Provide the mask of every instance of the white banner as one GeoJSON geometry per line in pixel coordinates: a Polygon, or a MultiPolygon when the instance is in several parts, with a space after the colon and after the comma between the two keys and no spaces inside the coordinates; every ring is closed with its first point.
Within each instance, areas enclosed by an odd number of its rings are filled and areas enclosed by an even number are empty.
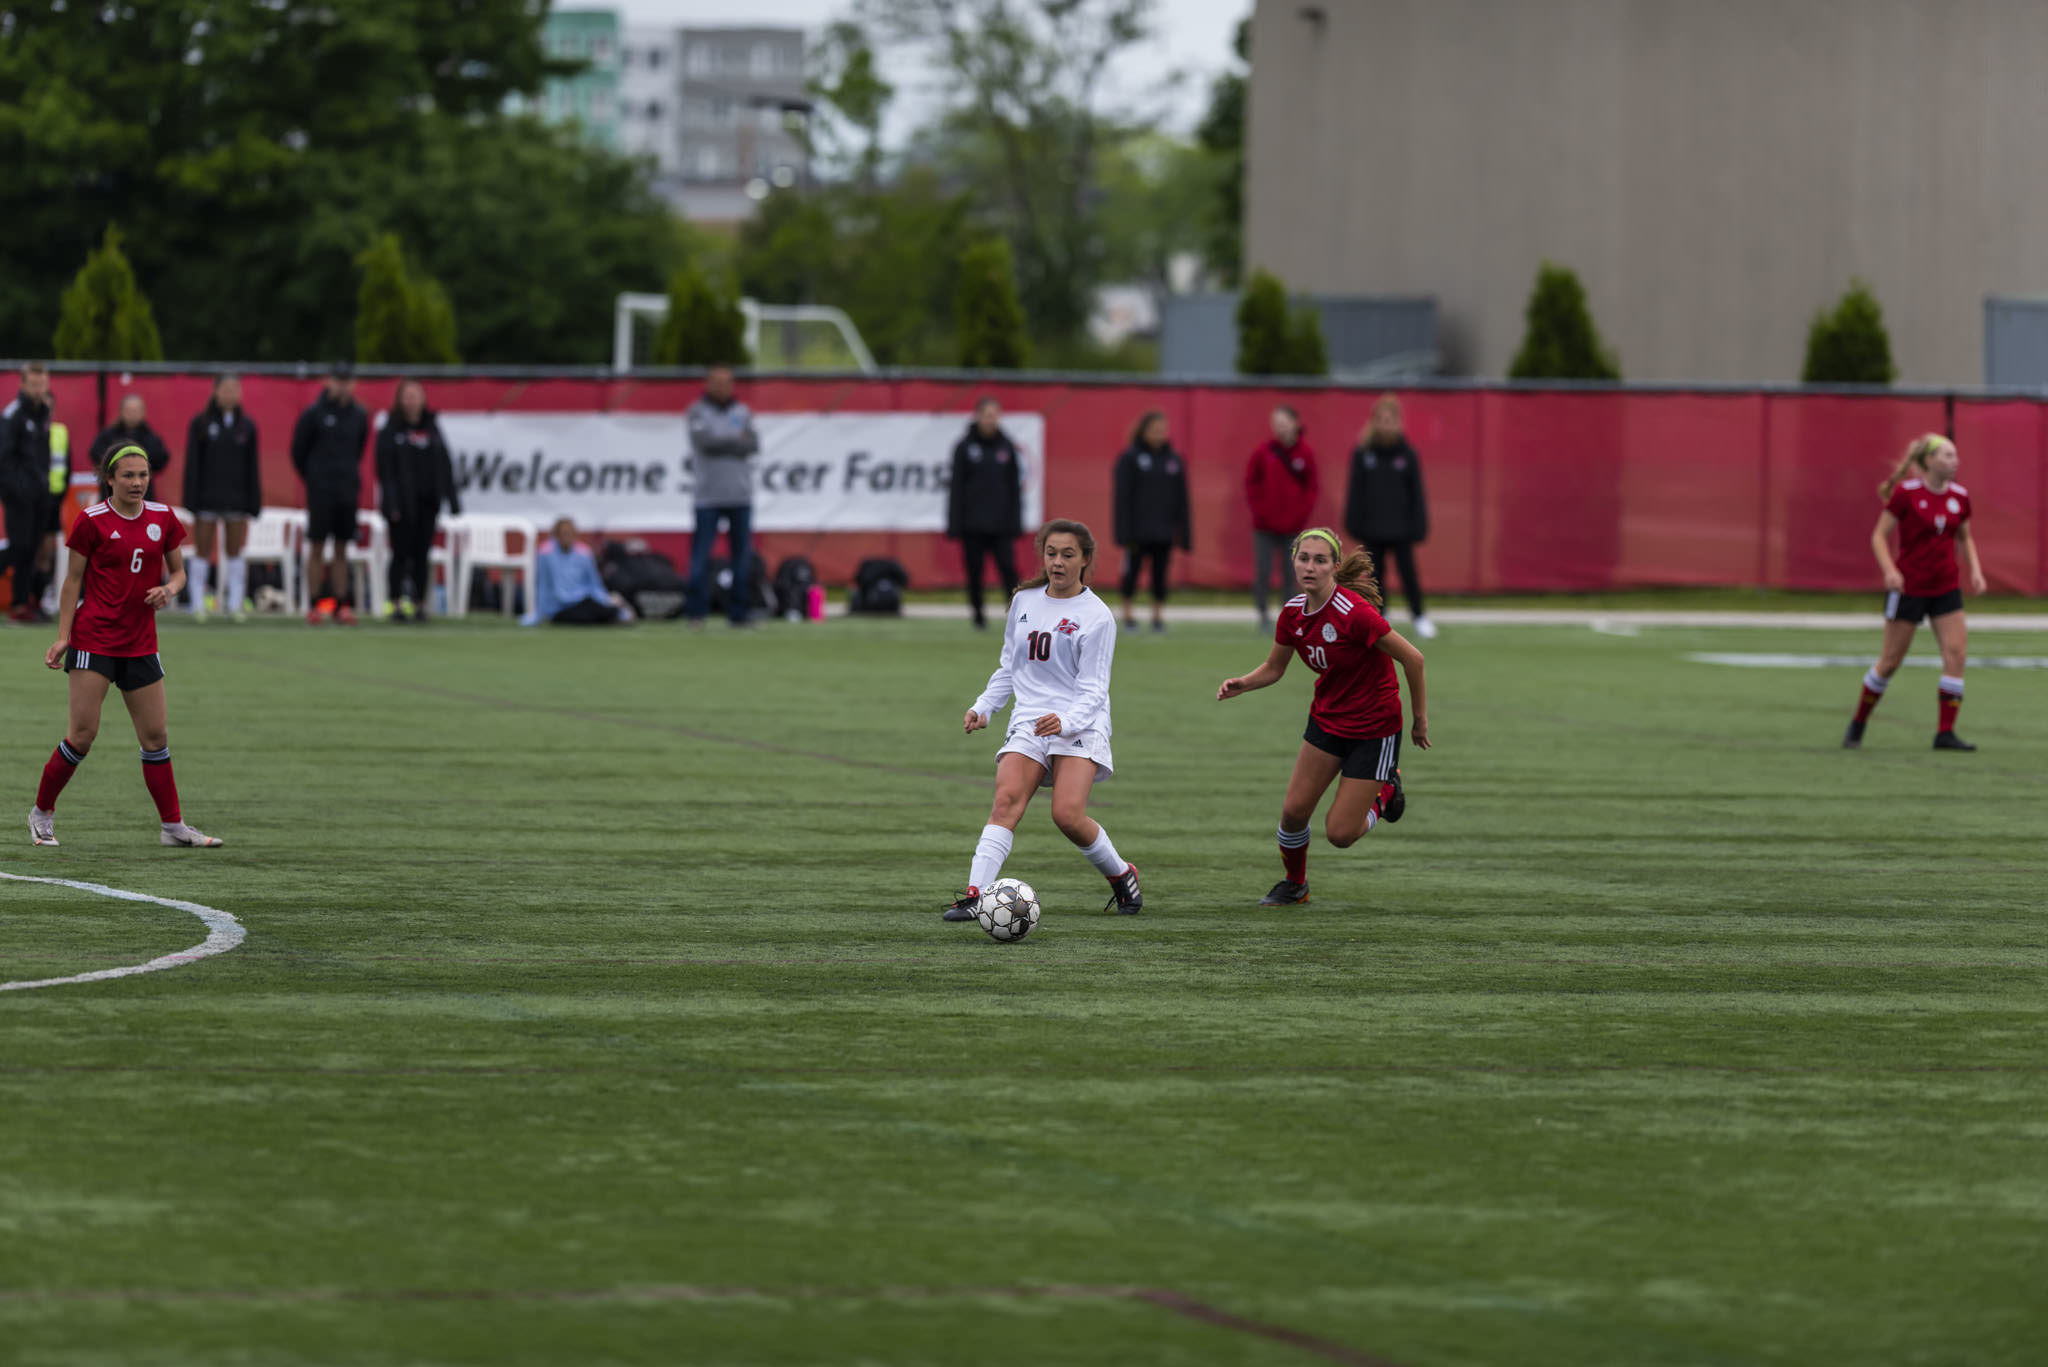
{"type": "MultiPolygon", "coordinates": [[[[600,531],[693,531],[693,471],[683,414],[530,413],[441,413],[464,511],[525,516],[543,528],[565,514],[584,529],[600,531]]],[[[962,413],[779,413],[755,415],[762,450],[752,461],[755,479],[754,528],[759,531],[944,532],[952,451],[969,422],[962,413]]],[[[1019,448],[1024,485],[1023,520],[1027,531],[1043,522],[1044,419],[1037,413],[1005,413],[1002,426],[1019,448]]]]}

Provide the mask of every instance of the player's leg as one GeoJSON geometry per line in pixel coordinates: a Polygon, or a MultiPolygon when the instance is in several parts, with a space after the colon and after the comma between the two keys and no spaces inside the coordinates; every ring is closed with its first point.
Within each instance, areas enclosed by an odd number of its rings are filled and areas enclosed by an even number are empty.
{"type": "Polygon", "coordinates": [[[1326,815],[1326,838],[1336,848],[1346,848],[1363,838],[1382,820],[1398,821],[1405,810],[1405,797],[1401,789],[1398,767],[1400,738],[1398,733],[1380,740],[1361,742],[1344,760],[1337,796],[1326,815]]]}
{"type": "Polygon", "coordinates": [[[1143,563],[1144,547],[1139,544],[1124,548],[1124,561],[1120,584],[1121,608],[1121,624],[1125,629],[1136,630],[1135,608],[1136,589],[1143,563]]]}
{"type": "Polygon", "coordinates": [[[943,920],[960,921],[973,920],[981,892],[995,881],[1013,845],[1015,828],[1022,819],[1033,795],[1047,777],[1047,767],[1030,754],[1007,752],[998,755],[996,784],[988,819],[975,845],[966,891],[944,912],[943,920]]]}
{"type": "Polygon", "coordinates": [[[389,521],[390,553],[387,574],[385,612],[396,618],[409,617],[412,598],[409,577],[411,566],[411,548],[413,537],[413,520],[407,513],[401,513],[389,521]]]}
{"type": "Polygon", "coordinates": [[[209,579],[215,552],[218,521],[208,515],[195,518],[192,536],[192,553],[186,560],[188,609],[195,617],[203,618],[207,610],[206,601],[209,579]]]}
{"type": "Polygon", "coordinates": [[[1253,597],[1259,624],[1262,630],[1270,626],[1268,601],[1270,570],[1269,563],[1273,557],[1274,538],[1264,531],[1254,530],[1253,563],[1253,597]]]}
{"type": "Polygon", "coordinates": [[[727,509],[727,534],[732,566],[731,587],[727,604],[728,621],[734,625],[744,625],[751,616],[752,505],[736,505],[727,509]]]}
{"type": "Polygon", "coordinates": [[[1164,610],[1168,589],[1169,567],[1172,548],[1170,543],[1159,543],[1151,548],[1151,567],[1152,627],[1155,632],[1165,630],[1164,610]]]}
{"type": "Polygon", "coordinates": [[[223,521],[224,555],[222,568],[223,586],[223,601],[226,611],[238,618],[245,613],[247,598],[247,566],[243,557],[248,531],[248,519],[234,516],[223,521]]]}
{"type": "Polygon", "coordinates": [[[1401,578],[1404,596],[1410,609],[1414,627],[1418,636],[1424,639],[1433,639],[1437,633],[1437,628],[1427,615],[1415,557],[1414,542],[1401,542],[1392,547],[1401,578]]]}
{"type": "Polygon", "coordinates": [[[1935,748],[1968,751],[1977,748],[1955,734],[1956,719],[1963,701],[1965,668],[1967,659],[1967,628],[1965,614],[1959,609],[1933,618],[1931,624],[1941,650],[1942,673],[1938,683],[1938,729],[1934,742],[1935,748]]]}
{"type": "Polygon", "coordinates": [[[965,583],[973,624],[978,628],[986,627],[983,586],[984,565],[988,555],[988,540],[978,533],[963,533],[961,542],[965,583]]]}
{"type": "Polygon", "coordinates": [[[55,803],[96,740],[104,700],[112,681],[87,668],[75,667],[68,674],[68,714],[65,735],[44,766],[29,820],[33,844],[56,845],[53,816],[55,803]]]}
{"type": "Polygon", "coordinates": [[[219,846],[222,842],[196,830],[183,821],[168,743],[167,724],[167,697],[162,679],[122,693],[139,744],[145,782],[160,816],[162,844],[203,848],[219,846]]]}
{"type": "Polygon", "coordinates": [[[1014,539],[1006,535],[999,534],[991,541],[991,551],[996,571],[1002,585],[1006,611],[1008,599],[1014,595],[1020,582],[1015,560],[1014,539]]]}
{"type": "MultiPolygon", "coordinates": [[[[1917,626],[1917,619],[1887,616],[1879,658],[1864,677],[1857,707],[1843,738],[1843,748],[1859,748],[1868,719],[1886,691],[1891,678],[1902,664],[1910,648],[1917,626]]],[[[1888,613],[1896,612],[1899,596],[1895,594],[1888,597],[1888,613]]]]}
{"type": "Polygon", "coordinates": [[[1051,757],[1052,816],[1056,826],[1109,882],[1112,894],[1109,904],[1121,914],[1133,914],[1143,908],[1137,870],[1123,859],[1101,825],[1088,815],[1087,804],[1097,776],[1097,762],[1085,756],[1065,754],[1051,757]]]}
{"type": "Polygon", "coordinates": [[[1299,751],[1286,791],[1276,836],[1283,864],[1283,879],[1261,900],[1260,905],[1289,905],[1308,901],[1306,866],[1311,821],[1324,793],[1342,772],[1342,758],[1304,740],[1299,751]]]}

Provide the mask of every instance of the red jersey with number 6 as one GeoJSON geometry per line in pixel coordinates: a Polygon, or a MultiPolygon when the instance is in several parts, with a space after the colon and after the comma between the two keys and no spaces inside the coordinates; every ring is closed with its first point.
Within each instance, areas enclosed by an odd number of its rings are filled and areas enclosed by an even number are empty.
{"type": "Polygon", "coordinates": [[[1391,629],[1377,610],[1361,595],[1339,586],[1319,610],[1308,612],[1306,594],[1289,599],[1278,616],[1275,642],[1293,649],[1318,676],[1310,712],[1310,720],[1330,735],[1351,739],[1374,739],[1397,733],[1402,730],[1402,709],[1393,659],[1375,646],[1391,629]]]}
{"type": "Polygon", "coordinates": [[[162,585],[165,554],[186,540],[181,522],[166,504],[147,502],[135,518],[124,517],[107,501],[91,505],[75,521],[66,543],[72,553],[85,557],[86,567],[70,640],[71,649],[116,657],[137,657],[157,654],[156,613],[144,600],[149,590],[162,585]]]}
{"type": "Polygon", "coordinates": [[[1916,597],[1932,597],[1948,593],[1961,585],[1954,542],[1959,528],[1972,515],[1968,490],[1953,481],[1939,493],[1927,487],[1922,479],[1909,479],[1896,486],[1885,507],[1898,521],[1901,547],[1896,563],[1903,579],[1903,593],[1916,597]]]}

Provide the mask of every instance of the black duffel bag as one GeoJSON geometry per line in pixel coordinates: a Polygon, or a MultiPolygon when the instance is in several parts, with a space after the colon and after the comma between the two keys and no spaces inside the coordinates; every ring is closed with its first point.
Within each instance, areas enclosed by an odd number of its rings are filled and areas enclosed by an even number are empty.
{"type": "Polygon", "coordinates": [[[850,598],[850,611],[857,614],[900,615],[903,603],[903,593],[908,585],[908,575],[900,562],[884,558],[870,558],[859,564],[850,598]]]}

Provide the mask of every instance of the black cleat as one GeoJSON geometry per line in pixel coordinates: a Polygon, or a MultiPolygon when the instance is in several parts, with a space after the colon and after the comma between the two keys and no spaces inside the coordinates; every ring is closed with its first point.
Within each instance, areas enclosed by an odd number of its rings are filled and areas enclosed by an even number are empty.
{"type": "Polygon", "coordinates": [[[1304,883],[1298,883],[1283,879],[1274,886],[1259,902],[1259,906],[1276,906],[1305,904],[1310,900],[1308,886],[1304,883]]]}
{"type": "Polygon", "coordinates": [[[1963,740],[1953,731],[1939,731],[1934,738],[1932,748],[1936,750],[1946,750],[1964,752],[1975,752],[1978,746],[1963,740]]]}
{"type": "Polygon", "coordinates": [[[981,899],[979,891],[970,887],[964,891],[962,895],[942,912],[942,920],[949,922],[976,921],[981,899]]]}
{"type": "Polygon", "coordinates": [[[1131,915],[1139,913],[1143,906],[1138,873],[1134,865],[1127,864],[1123,873],[1108,880],[1112,889],[1112,897],[1105,905],[1104,912],[1114,908],[1119,915],[1131,915]]]}
{"type": "Polygon", "coordinates": [[[1394,791],[1382,808],[1382,819],[1387,822],[1398,822],[1405,812],[1406,801],[1399,771],[1396,767],[1391,780],[1394,791]]]}
{"type": "Polygon", "coordinates": [[[1848,725],[1842,741],[1842,748],[1849,749],[1856,749],[1860,748],[1864,735],[1866,723],[1852,720],[1848,725]]]}

